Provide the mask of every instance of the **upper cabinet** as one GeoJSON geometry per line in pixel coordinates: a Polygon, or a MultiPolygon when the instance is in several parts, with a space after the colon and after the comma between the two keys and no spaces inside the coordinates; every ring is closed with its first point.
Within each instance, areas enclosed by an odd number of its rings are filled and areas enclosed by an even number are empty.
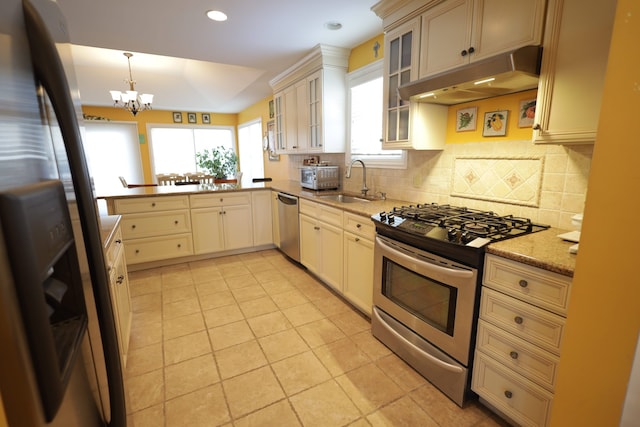
{"type": "Polygon", "coordinates": [[[546,0],[449,0],[425,12],[421,17],[422,22],[419,77],[423,78],[527,45],[540,45],[542,41],[543,27],[546,0]]]}
{"type": "Polygon", "coordinates": [[[309,55],[270,81],[274,94],[276,129],[276,152],[286,154],[319,153],[323,152],[330,153],[344,152],[346,139],[346,84],[345,79],[350,49],[338,48],[319,44],[309,55]]]}
{"type": "Polygon", "coordinates": [[[593,143],[596,137],[605,75],[616,6],[616,1],[586,0],[549,0],[539,87],[538,92],[534,131],[534,142],[539,143],[567,144],[576,143],[593,143]]]}

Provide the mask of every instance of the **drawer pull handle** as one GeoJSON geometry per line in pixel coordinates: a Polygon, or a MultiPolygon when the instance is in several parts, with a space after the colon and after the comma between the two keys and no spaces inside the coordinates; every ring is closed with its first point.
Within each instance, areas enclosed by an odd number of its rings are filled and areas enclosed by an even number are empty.
{"type": "Polygon", "coordinates": [[[181,244],[177,244],[177,247],[180,248],[181,248],[181,244]]]}
{"type": "Polygon", "coordinates": [[[122,284],[124,281],[124,275],[120,275],[120,277],[119,275],[116,281],[117,284],[122,284]]]}
{"type": "Polygon", "coordinates": [[[179,222],[178,220],[175,220],[174,223],[175,224],[177,225],[179,222]]]}
{"type": "Polygon", "coordinates": [[[360,240],[357,236],[355,239],[355,242],[359,242],[360,240]]]}
{"type": "Polygon", "coordinates": [[[523,279],[519,281],[519,285],[523,288],[526,288],[528,286],[528,282],[525,280],[523,279]]]}
{"type": "Polygon", "coordinates": [[[514,319],[515,323],[520,325],[521,324],[523,323],[523,318],[520,316],[516,316],[514,319]]]}
{"type": "Polygon", "coordinates": [[[513,393],[511,391],[507,390],[504,393],[505,397],[509,399],[511,399],[513,395],[513,393]]]}
{"type": "Polygon", "coordinates": [[[153,207],[157,206],[156,205],[156,203],[154,202],[150,205],[153,207]]]}
{"type": "Polygon", "coordinates": [[[224,199],[222,198],[220,198],[220,202],[223,202],[224,199]]]}
{"type": "Polygon", "coordinates": [[[137,254],[141,251],[137,249],[135,251],[136,255],[137,254]]]}
{"type": "Polygon", "coordinates": [[[360,229],[358,228],[361,228],[361,224],[357,224],[356,227],[356,228],[360,229]]]}
{"type": "Polygon", "coordinates": [[[130,227],[133,229],[137,228],[136,227],[136,225],[134,224],[130,227]]]}
{"type": "Polygon", "coordinates": [[[519,355],[516,351],[511,351],[510,353],[510,357],[515,360],[518,359],[519,355]]]}
{"type": "Polygon", "coordinates": [[[314,230],[320,230],[320,227],[316,226],[314,226],[314,230]]]}
{"type": "Polygon", "coordinates": [[[122,242],[122,240],[121,239],[117,239],[115,242],[118,244],[121,244],[122,242]]]}

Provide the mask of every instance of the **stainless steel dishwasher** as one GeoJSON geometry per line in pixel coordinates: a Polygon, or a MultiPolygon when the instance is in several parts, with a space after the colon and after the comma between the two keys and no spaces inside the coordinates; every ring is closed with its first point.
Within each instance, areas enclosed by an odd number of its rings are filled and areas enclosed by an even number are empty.
{"type": "Polygon", "coordinates": [[[279,192],[277,195],[278,201],[278,207],[280,243],[280,249],[289,257],[298,262],[300,261],[299,223],[299,218],[298,197],[292,196],[288,194],[279,192]]]}

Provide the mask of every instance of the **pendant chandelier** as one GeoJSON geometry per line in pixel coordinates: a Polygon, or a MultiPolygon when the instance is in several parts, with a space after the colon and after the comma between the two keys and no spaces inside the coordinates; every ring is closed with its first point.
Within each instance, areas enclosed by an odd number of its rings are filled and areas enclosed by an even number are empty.
{"type": "Polygon", "coordinates": [[[122,92],[115,90],[110,91],[115,107],[124,109],[130,112],[135,116],[139,112],[146,110],[150,110],[153,99],[153,94],[142,94],[138,95],[138,93],[135,89],[135,82],[132,78],[130,59],[134,54],[125,51],[123,56],[127,57],[129,69],[129,79],[124,81],[129,84],[129,90],[122,92]]]}

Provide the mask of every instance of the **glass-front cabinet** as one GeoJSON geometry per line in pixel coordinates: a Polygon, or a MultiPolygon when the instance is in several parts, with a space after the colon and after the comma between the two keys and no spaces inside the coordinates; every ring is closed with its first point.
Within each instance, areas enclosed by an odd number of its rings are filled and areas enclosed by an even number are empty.
{"type": "Polygon", "coordinates": [[[309,137],[308,141],[310,150],[321,150],[323,138],[322,131],[322,71],[318,71],[307,78],[307,91],[308,113],[308,117],[309,137]]]}
{"type": "Polygon", "coordinates": [[[385,59],[386,78],[384,82],[385,108],[386,112],[384,118],[385,135],[383,143],[383,148],[401,148],[408,143],[410,136],[410,103],[399,98],[397,88],[402,85],[418,78],[418,67],[417,54],[419,50],[420,32],[420,19],[416,18],[389,32],[385,38],[385,59]]]}

